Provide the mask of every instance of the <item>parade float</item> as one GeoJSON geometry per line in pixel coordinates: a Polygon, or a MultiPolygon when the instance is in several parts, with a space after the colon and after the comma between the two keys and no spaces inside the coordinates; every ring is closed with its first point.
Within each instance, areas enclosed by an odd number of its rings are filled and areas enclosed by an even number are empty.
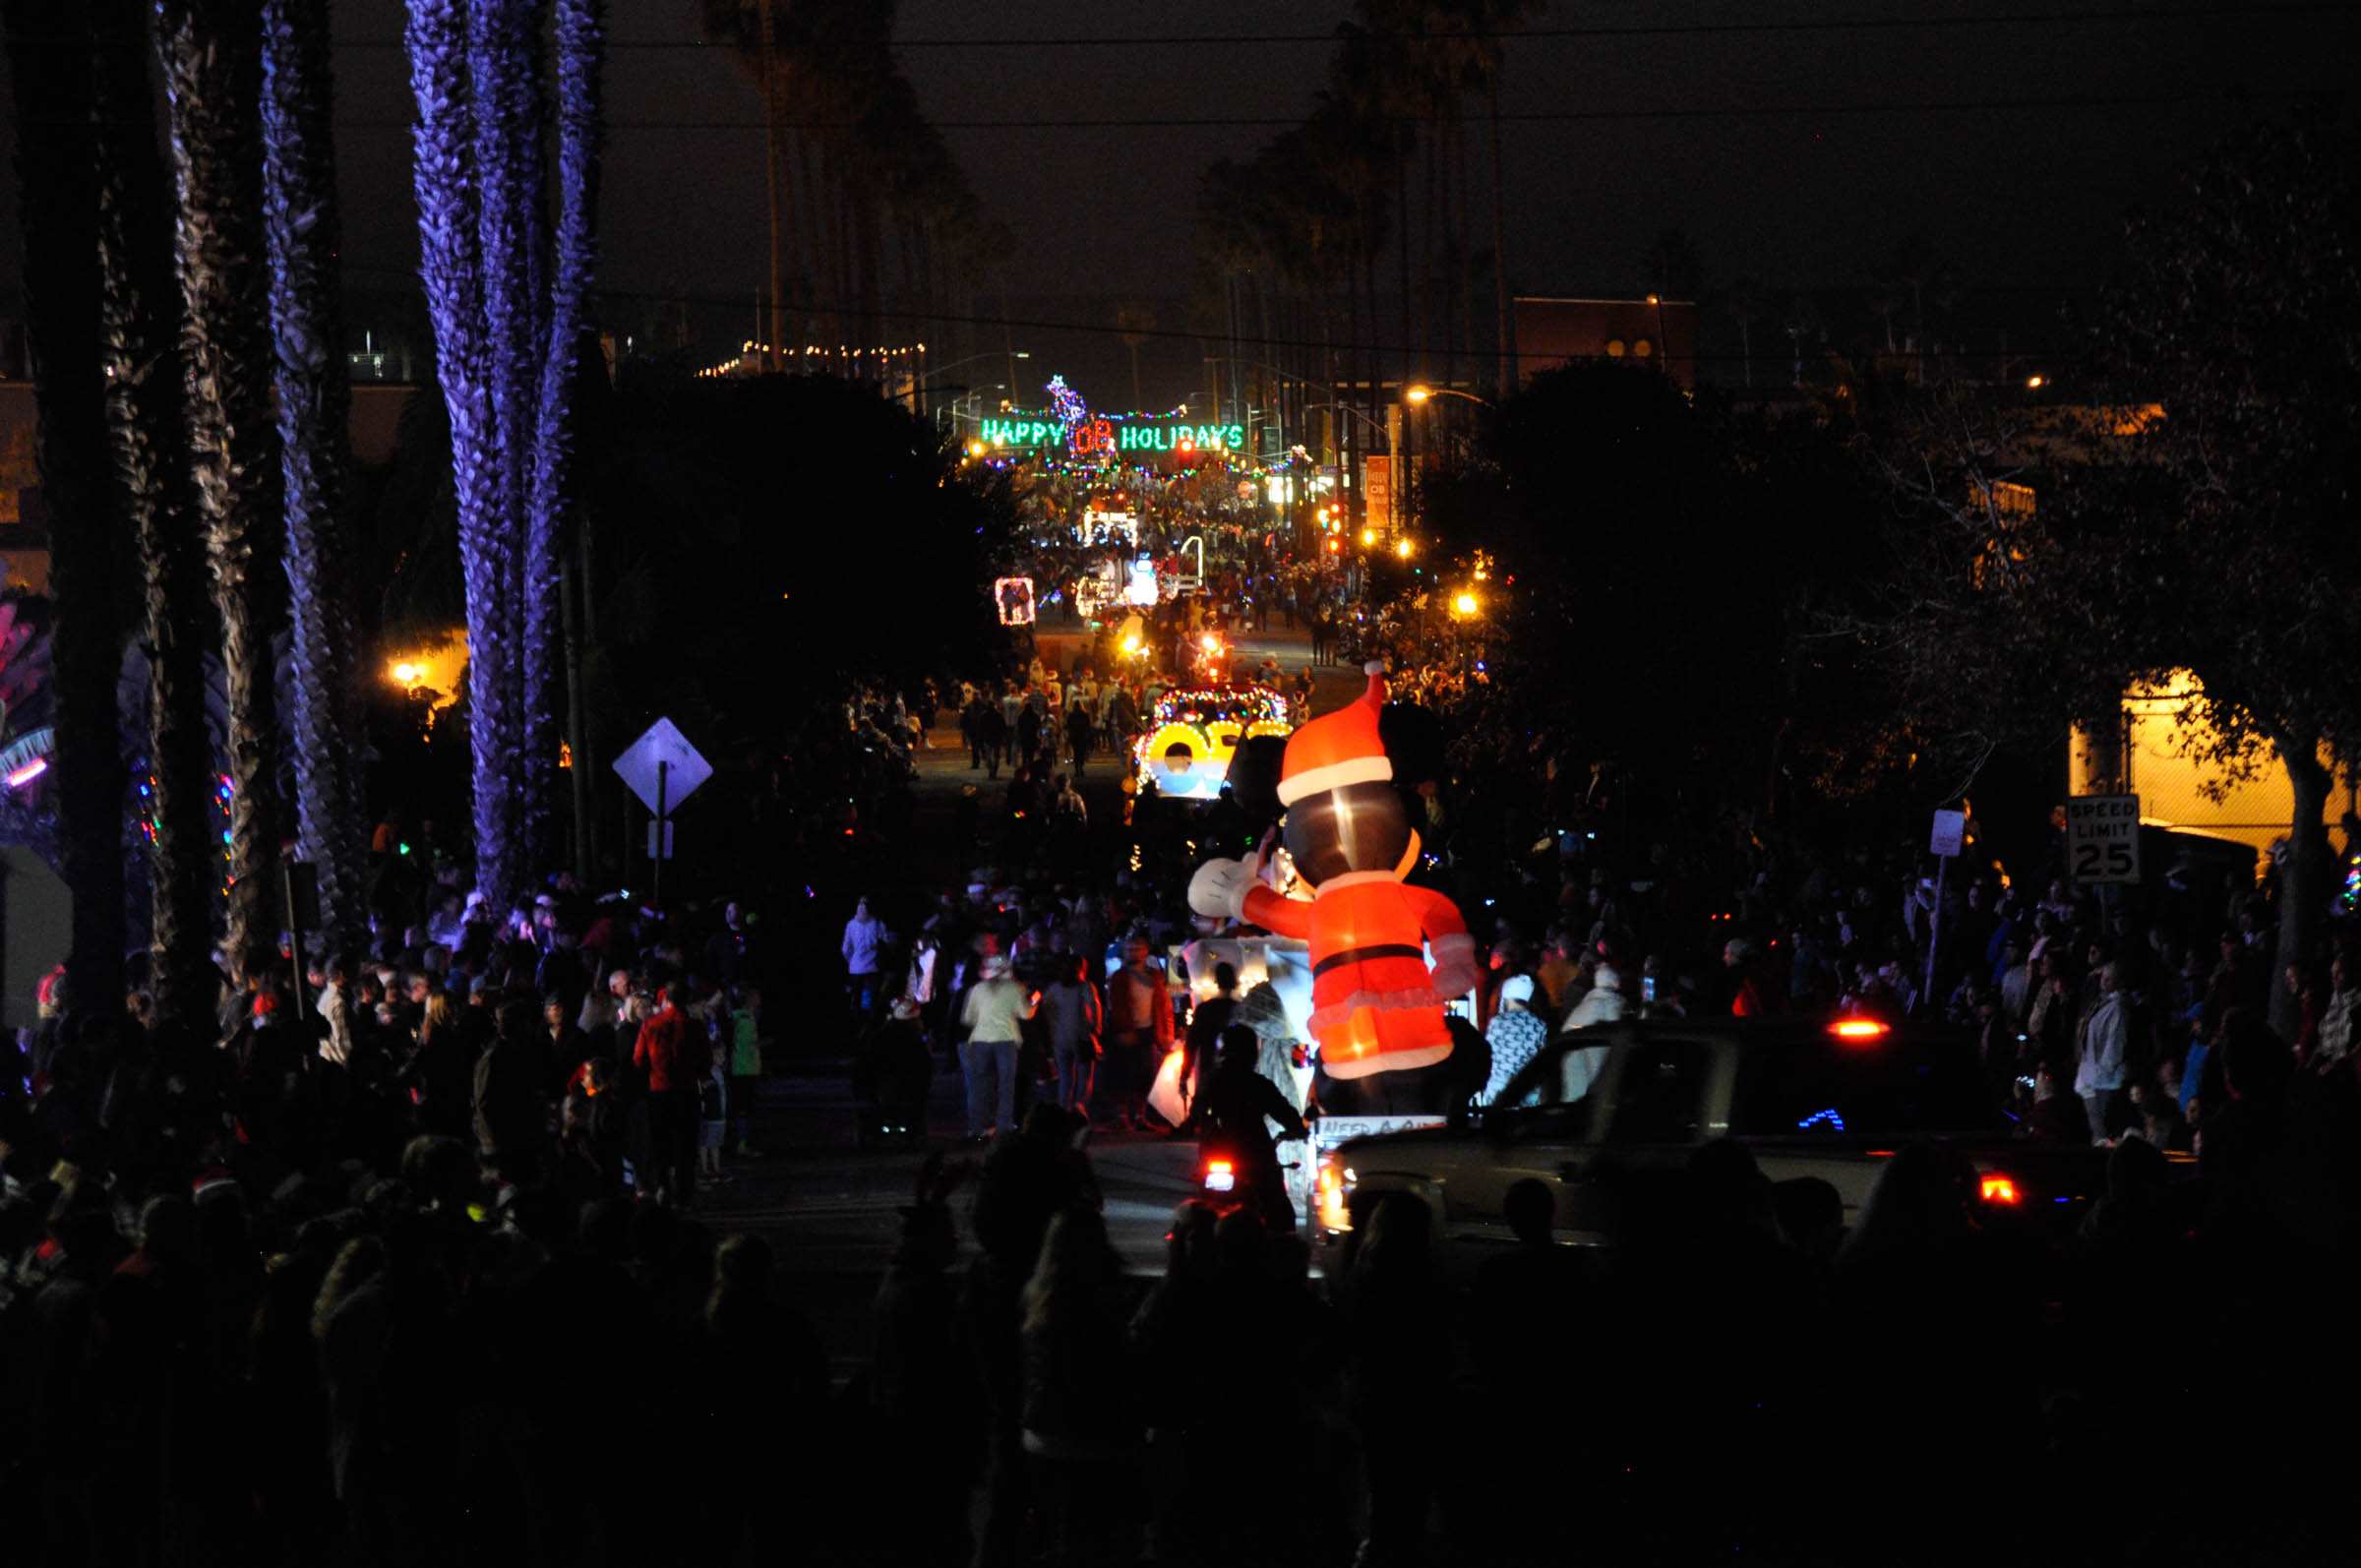
{"type": "Polygon", "coordinates": [[[1167,691],[1153,703],[1147,728],[1134,750],[1134,763],[1142,790],[1151,784],[1164,798],[1199,801],[1218,800],[1241,743],[1254,737],[1287,737],[1293,729],[1288,698],[1265,686],[1222,686],[1167,691]]]}

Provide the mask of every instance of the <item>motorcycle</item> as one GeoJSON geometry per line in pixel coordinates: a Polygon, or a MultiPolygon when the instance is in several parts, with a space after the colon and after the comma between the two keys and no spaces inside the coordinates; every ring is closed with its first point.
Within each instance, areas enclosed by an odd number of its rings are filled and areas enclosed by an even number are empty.
{"type": "Polygon", "coordinates": [[[1200,1198],[1224,1215],[1245,1209],[1260,1215],[1269,1229],[1294,1231],[1298,1222],[1285,1175],[1294,1165],[1275,1162],[1258,1174],[1252,1162],[1242,1158],[1233,1143],[1211,1137],[1200,1143],[1198,1181],[1200,1198]]]}

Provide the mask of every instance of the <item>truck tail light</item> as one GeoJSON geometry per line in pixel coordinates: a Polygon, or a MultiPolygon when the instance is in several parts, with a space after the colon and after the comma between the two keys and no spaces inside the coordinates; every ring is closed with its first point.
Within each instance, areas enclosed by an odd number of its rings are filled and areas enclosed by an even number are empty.
{"type": "Polygon", "coordinates": [[[2005,1175],[1985,1174],[1980,1177],[1979,1196],[1984,1203],[2014,1207],[2022,1202],[2022,1195],[2014,1179],[2005,1175]]]}

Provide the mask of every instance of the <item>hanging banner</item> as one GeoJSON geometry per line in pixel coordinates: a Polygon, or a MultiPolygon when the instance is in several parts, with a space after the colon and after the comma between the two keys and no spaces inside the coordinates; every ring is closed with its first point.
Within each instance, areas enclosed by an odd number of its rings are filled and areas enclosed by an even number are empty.
{"type": "Polygon", "coordinates": [[[1383,455],[1372,455],[1363,457],[1363,525],[1390,529],[1394,514],[1391,457],[1383,455]]]}

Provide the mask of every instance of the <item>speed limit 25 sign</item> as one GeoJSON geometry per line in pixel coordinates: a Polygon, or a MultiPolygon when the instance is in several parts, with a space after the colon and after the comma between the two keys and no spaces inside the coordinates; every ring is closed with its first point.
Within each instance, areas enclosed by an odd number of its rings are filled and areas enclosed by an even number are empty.
{"type": "Polygon", "coordinates": [[[2139,799],[2136,795],[2075,797],[2067,801],[2067,845],[2070,873],[2077,881],[2088,883],[2136,883],[2141,879],[2139,799]]]}

